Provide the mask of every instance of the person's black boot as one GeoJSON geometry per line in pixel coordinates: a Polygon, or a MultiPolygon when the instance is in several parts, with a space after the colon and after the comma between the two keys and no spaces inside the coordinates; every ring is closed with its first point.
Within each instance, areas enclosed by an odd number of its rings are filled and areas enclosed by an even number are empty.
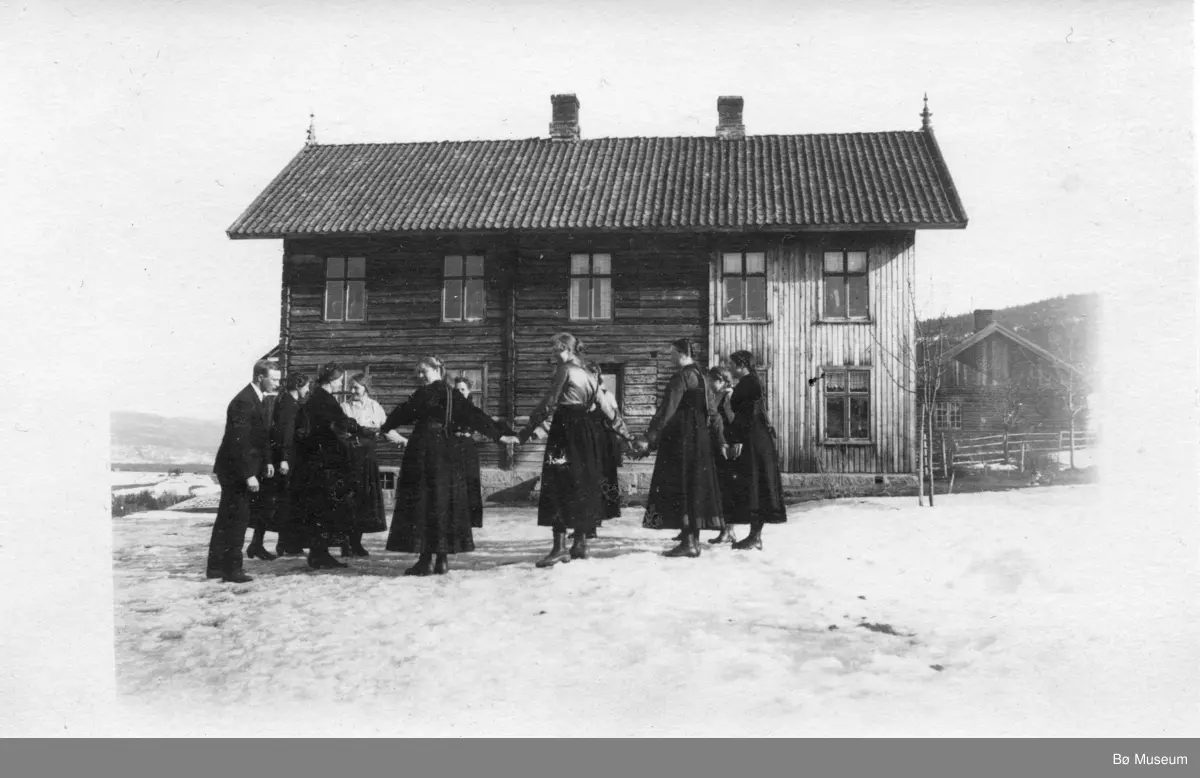
{"type": "Polygon", "coordinates": [[[445,575],[448,571],[448,554],[437,554],[433,569],[433,573],[437,575],[445,575]]]}
{"type": "Polygon", "coordinates": [[[744,539],[733,544],[733,548],[737,550],[762,550],[761,532],[763,524],[759,523],[752,523],[750,534],[744,539]]]}
{"type": "Polygon", "coordinates": [[[576,533],[573,544],[570,550],[570,557],[573,559],[589,559],[588,544],[589,533],[576,533]]]}
{"type": "Polygon", "coordinates": [[[664,556],[671,557],[683,557],[694,558],[700,556],[700,548],[698,542],[698,533],[685,532],[685,539],[676,547],[664,553],[664,556]]]}
{"type": "Polygon", "coordinates": [[[561,562],[569,562],[571,558],[570,554],[566,547],[566,533],[565,529],[560,531],[556,529],[553,536],[553,546],[551,551],[542,559],[537,562],[536,566],[540,568],[550,567],[561,562]]]}
{"type": "Polygon", "coordinates": [[[309,566],[315,569],[324,569],[347,568],[348,565],[335,559],[329,552],[328,548],[321,546],[311,548],[308,558],[308,562],[309,566]]]}
{"type": "Polygon", "coordinates": [[[417,563],[404,571],[404,576],[429,576],[432,571],[431,569],[432,553],[422,553],[419,557],[417,563]]]}

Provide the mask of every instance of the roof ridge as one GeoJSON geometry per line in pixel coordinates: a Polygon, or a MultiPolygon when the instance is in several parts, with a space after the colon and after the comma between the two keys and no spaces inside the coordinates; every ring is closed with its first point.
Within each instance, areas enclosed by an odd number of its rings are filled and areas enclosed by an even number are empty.
{"type": "Polygon", "coordinates": [[[738,143],[759,139],[849,137],[892,135],[920,135],[922,130],[879,130],[875,131],[749,134],[737,139],[724,139],[708,135],[655,135],[601,136],[573,140],[568,143],[545,136],[522,138],[478,138],[453,140],[449,139],[404,141],[373,141],[338,143],[318,143],[304,146],[305,149],[320,149],[357,147],[400,146],[499,143],[535,143],[560,144],[566,146],[604,141],[685,141],[696,140],[718,143],[738,143]]]}

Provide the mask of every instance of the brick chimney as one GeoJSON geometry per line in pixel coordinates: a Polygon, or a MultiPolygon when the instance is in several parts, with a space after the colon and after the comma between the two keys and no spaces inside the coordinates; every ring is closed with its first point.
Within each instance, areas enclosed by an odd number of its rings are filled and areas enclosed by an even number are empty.
{"type": "Polygon", "coordinates": [[[737,140],[745,138],[745,127],[742,119],[744,100],[739,96],[719,96],[718,101],[718,111],[719,123],[716,129],[716,136],[722,140],[737,140]]]}
{"type": "Polygon", "coordinates": [[[974,311],[975,327],[976,333],[995,321],[995,311],[988,309],[978,309],[974,311]]]}
{"type": "Polygon", "coordinates": [[[552,109],[552,120],[549,129],[551,139],[557,141],[576,141],[580,138],[579,117],[579,111],[580,103],[574,94],[551,95],[552,109]]]}

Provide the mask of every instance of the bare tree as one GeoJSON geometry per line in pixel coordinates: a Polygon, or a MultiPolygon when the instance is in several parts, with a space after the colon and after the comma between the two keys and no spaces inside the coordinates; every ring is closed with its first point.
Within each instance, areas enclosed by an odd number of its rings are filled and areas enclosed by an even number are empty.
{"type": "Polygon", "coordinates": [[[879,355],[877,362],[893,383],[917,401],[918,491],[918,503],[923,506],[926,485],[928,489],[930,507],[934,507],[933,424],[939,393],[951,368],[945,355],[953,345],[944,310],[939,318],[923,321],[918,318],[913,284],[910,278],[907,284],[908,306],[907,316],[912,327],[901,327],[902,334],[897,343],[883,344],[872,329],[874,348],[879,355]]]}

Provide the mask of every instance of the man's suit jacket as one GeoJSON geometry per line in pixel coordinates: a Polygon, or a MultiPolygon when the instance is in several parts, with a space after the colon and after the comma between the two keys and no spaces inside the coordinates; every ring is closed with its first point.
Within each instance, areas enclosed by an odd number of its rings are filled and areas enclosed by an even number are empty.
{"type": "Polygon", "coordinates": [[[263,478],[269,459],[270,444],[269,435],[270,424],[266,414],[266,403],[259,399],[253,385],[247,385],[228,405],[223,439],[217,453],[214,470],[219,479],[226,479],[244,483],[250,477],[263,478]]]}

